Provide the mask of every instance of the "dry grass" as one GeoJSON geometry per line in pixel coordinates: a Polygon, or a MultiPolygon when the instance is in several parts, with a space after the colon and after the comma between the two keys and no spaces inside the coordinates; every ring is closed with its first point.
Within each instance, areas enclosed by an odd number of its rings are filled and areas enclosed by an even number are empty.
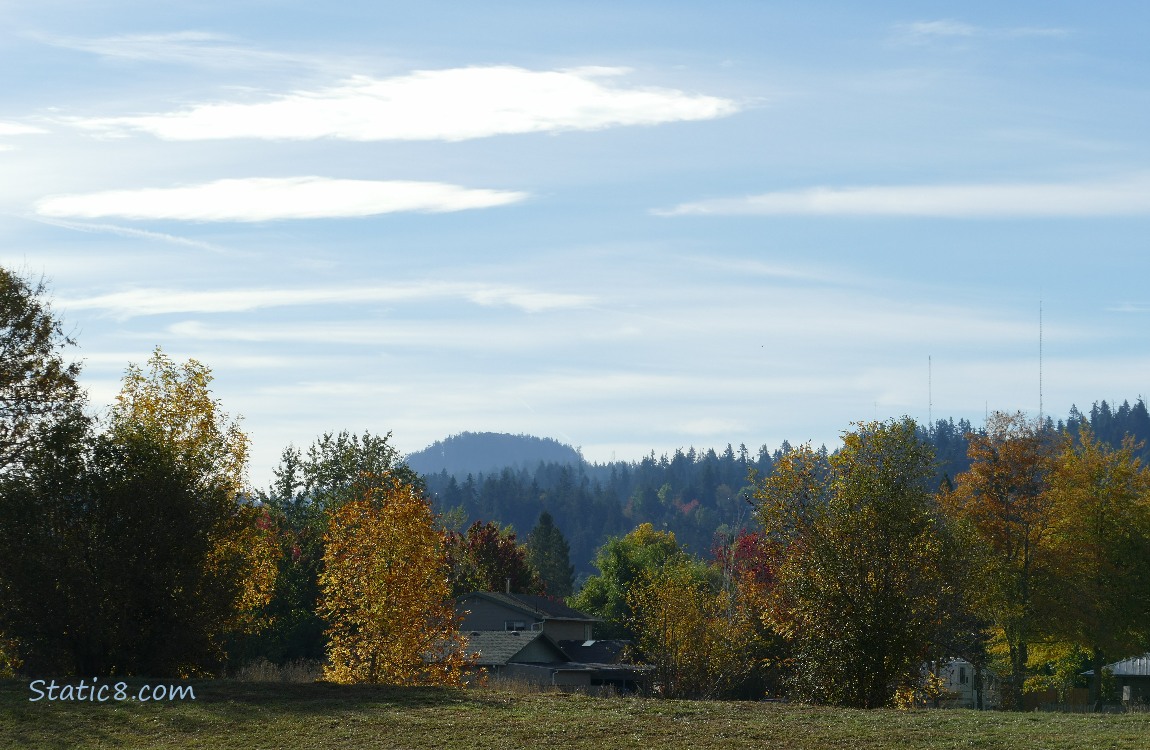
{"type": "Polygon", "coordinates": [[[416,748],[533,748],[556,746],[578,750],[602,750],[607,745],[623,747],[843,749],[856,750],[955,750],[960,747],[993,750],[1146,750],[1150,745],[1150,714],[1080,715],[1041,713],[1018,714],[957,710],[857,711],[783,704],[661,700],[629,697],[607,698],[562,693],[514,691],[493,687],[461,690],[228,681],[195,682],[196,701],[96,703],[30,702],[27,683],[0,681],[0,748],[278,748],[289,750],[416,748]]]}
{"type": "Polygon", "coordinates": [[[280,683],[292,683],[301,684],[318,682],[322,673],[322,663],[312,660],[299,660],[283,665],[277,665],[262,657],[239,669],[233,677],[240,682],[280,683]]]}

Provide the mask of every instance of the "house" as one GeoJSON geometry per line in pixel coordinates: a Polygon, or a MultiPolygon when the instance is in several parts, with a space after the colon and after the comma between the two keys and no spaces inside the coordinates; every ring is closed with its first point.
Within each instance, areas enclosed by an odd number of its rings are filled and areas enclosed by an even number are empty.
{"type": "Polygon", "coordinates": [[[461,635],[467,642],[466,651],[478,654],[476,666],[495,676],[526,681],[534,684],[586,690],[608,687],[625,692],[645,691],[649,686],[650,666],[627,663],[628,643],[621,641],[591,640],[591,626],[599,620],[569,607],[562,603],[545,597],[488,592],[474,592],[457,598],[457,611],[462,616],[461,635]]]}
{"type": "MultiPolygon", "coordinates": [[[[1132,657],[1113,663],[1103,666],[1104,674],[1108,672],[1113,675],[1115,686],[1120,694],[1120,698],[1123,704],[1140,703],[1150,703],[1150,652],[1137,656],[1132,657]]],[[[1093,675],[1093,670],[1087,670],[1084,675],[1093,675]]]]}
{"type": "Polygon", "coordinates": [[[573,609],[558,600],[543,596],[490,592],[474,592],[457,598],[456,611],[462,615],[461,631],[541,631],[555,641],[566,640],[588,641],[592,639],[592,627],[599,619],[573,609]]]}
{"type": "Polygon", "coordinates": [[[629,641],[616,639],[600,640],[560,640],[558,645],[566,655],[574,661],[580,662],[604,664],[623,664],[630,663],[631,645],[629,641]]]}
{"type": "Polygon", "coordinates": [[[939,702],[939,706],[951,708],[973,708],[994,709],[1000,706],[1000,693],[996,678],[993,673],[985,669],[979,670],[970,662],[957,658],[953,658],[931,664],[926,671],[936,674],[941,681],[941,686],[946,697],[939,702]]]}

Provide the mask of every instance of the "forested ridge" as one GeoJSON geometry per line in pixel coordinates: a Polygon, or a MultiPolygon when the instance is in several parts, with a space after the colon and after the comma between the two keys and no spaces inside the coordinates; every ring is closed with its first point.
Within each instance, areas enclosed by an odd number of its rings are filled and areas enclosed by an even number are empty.
{"type": "MultiPolygon", "coordinates": [[[[579,578],[592,573],[595,551],[610,537],[621,536],[643,522],[674,533],[681,544],[694,554],[709,556],[716,541],[755,526],[750,499],[749,469],[764,477],[770,474],[777,460],[794,448],[786,441],[772,451],[766,444],[753,451],[743,444],[718,450],[688,448],[657,456],[653,452],[639,461],[618,461],[601,464],[583,461],[576,450],[549,439],[488,433],[462,433],[419,452],[420,460],[407,462],[417,471],[429,464],[428,453],[446,458],[450,448],[464,463],[421,474],[438,513],[454,512],[457,525],[486,521],[512,527],[524,536],[547,511],[570,544],[571,561],[579,578]],[[569,460],[536,460],[532,469],[524,458],[541,445],[554,454],[568,452],[569,460]],[[485,471],[468,471],[465,466],[481,455],[483,464],[495,466],[500,448],[509,451],[501,468],[485,471]]],[[[1118,447],[1127,434],[1143,444],[1136,453],[1145,463],[1150,457],[1150,412],[1141,396],[1132,405],[1127,399],[1115,408],[1106,400],[1096,401],[1086,413],[1072,405],[1065,419],[1045,418],[1047,429],[1077,435],[1082,424],[1088,424],[1100,442],[1118,447]]],[[[967,435],[983,431],[968,420],[940,419],[930,429],[920,425],[917,436],[935,448],[935,486],[944,487],[970,466],[967,435]]]]}

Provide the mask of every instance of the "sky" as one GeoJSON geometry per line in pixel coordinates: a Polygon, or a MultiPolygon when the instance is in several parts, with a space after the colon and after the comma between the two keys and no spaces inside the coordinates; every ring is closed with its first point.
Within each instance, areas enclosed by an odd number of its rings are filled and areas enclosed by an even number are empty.
{"type": "Polygon", "coordinates": [[[177,361],[194,358],[212,368],[214,394],[252,437],[251,481],[266,488],[282,450],[336,431],[387,433],[404,453],[465,430],[522,433],[561,439],[600,463],[683,449],[806,442],[834,447],[853,421],[902,417],[982,420],[989,409],[1064,416],[1071,407],[1145,396],[1150,368],[1150,251],[1150,5],[1133,2],[619,2],[122,2],[99,0],[0,1],[0,265],[48,282],[54,311],[74,339],[93,410],[112,403],[127,365],[144,362],[157,345],[177,361]]]}

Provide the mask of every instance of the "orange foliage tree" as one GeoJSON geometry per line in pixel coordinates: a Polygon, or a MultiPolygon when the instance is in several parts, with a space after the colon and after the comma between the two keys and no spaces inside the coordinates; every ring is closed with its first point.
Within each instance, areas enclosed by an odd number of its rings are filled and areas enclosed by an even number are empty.
{"type": "Polygon", "coordinates": [[[1058,445],[1054,434],[1019,414],[994,413],[989,416],[984,433],[969,435],[970,469],[956,477],[955,490],[941,494],[941,504],[947,514],[972,530],[976,551],[979,555],[977,594],[973,605],[993,624],[1009,658],[1009,682],[1008,705],[1021,709],[1031,643],[1041,634],[1044,602],[1049,595],[1052,559],[1049,536],[1055,513],[1048,487],[1058,445]]]}
{"type": "Polygon", "coordinates": [[[443,540],[428,502],[411,486],[403,483],[365,482],[368,491],[330,510],[320,584],[319,612],[328,624],[328,644],[324,678],[335,683],[461,686],[473,660],[465,651],[452,601],[443,540]]]}

